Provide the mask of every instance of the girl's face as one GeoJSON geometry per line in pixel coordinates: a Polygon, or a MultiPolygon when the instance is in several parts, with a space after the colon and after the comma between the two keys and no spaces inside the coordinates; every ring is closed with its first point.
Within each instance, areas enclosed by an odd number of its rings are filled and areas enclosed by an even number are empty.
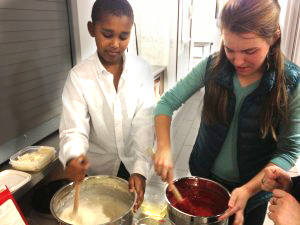
{"type": "Polygon", "coordinates": [[[238,34],[231,32],[227,30],[224,30],[223,35],[223,41],[226,55],[228,59],[233,65],[235,67],[236,71],[239,76],[247,76],[256,74],[261,73],[261,69],[269,50],[270,46],[265,39],[260,38],[254,33],[250,33],[238,34]]]}
{"type": "Polygon", "coordinates": [[[95,39],[97,47],[97,51],[100,57],[103,64],[116,64],[120,63],[122,59],[122,55],[127,48],[130,38],[131,29],[133,24],[132,20],[127,16],[117,16],[108,14],[103,17],[102,21],[98,21],[94,24],[91,22],[88,23],[88,28],[91,36],[96,38],[95,39]]]}

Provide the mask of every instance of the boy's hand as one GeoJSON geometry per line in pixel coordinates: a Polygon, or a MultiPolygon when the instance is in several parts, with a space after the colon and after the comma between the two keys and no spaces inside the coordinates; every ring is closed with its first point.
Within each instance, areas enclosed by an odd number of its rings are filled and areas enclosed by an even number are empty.
{"type": "Polygon", "coordinates": [[[85,155],[81,155],[81,156],[74,158],[68,161],[67,165],[66,170],[67,177],[71,180],[75,182],[80,182],[85,178],[86,172],[90,165],[88,160],[85,155]]]}
{"type": "Polygon", "coordinates": [[[145,187],[145,177],[139,174],[135,173],[131,175],[129,179],[129,191],[132,192],[136,191],[137,195],[137,200],[134,206],[134,212],[136,212],[141,205],[144,199],[145,187]]]}

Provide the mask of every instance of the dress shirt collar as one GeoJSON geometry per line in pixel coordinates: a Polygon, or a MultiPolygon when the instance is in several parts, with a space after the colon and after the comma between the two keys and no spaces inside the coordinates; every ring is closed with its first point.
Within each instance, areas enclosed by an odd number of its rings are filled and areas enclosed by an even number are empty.
{"type": "MultiPolygon", "coordinates": [[[[128,75],[127,70],[128,72],[128,66],[126,62],[126,55],[124,52],[122,56],[123,60],[123,71],[121,75],[121,77],[125,80],[126,80],[128,75]]],[[[98,63],[100,75],[108,75],[112,73],[108,72],[101,62],[97,52],[95,53],[98,63]]]]}

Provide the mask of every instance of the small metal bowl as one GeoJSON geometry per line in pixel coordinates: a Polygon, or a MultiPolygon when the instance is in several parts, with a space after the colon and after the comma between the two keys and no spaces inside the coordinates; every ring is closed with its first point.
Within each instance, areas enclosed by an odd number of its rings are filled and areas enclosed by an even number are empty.
{"type": "Polygon", "coordinates": [[[143,218],[137,221],[136,225],[175,225],[172,221],[166,218],[164,218],[157,220],[150,217],[147,217],[143,218]]]}

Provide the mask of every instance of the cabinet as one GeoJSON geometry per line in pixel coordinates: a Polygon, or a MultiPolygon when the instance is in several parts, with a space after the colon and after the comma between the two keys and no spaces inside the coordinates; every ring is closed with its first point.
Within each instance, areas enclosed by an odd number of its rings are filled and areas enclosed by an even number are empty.
{"type": "Polygon", "coordinates": [[[162,96],[164,92],[164,75],[166,70],[166,66],[156,65],[151,65],[154,78],[154,89],[155,97],[156,101],[159,101],[161,95],[162,96]]]}

